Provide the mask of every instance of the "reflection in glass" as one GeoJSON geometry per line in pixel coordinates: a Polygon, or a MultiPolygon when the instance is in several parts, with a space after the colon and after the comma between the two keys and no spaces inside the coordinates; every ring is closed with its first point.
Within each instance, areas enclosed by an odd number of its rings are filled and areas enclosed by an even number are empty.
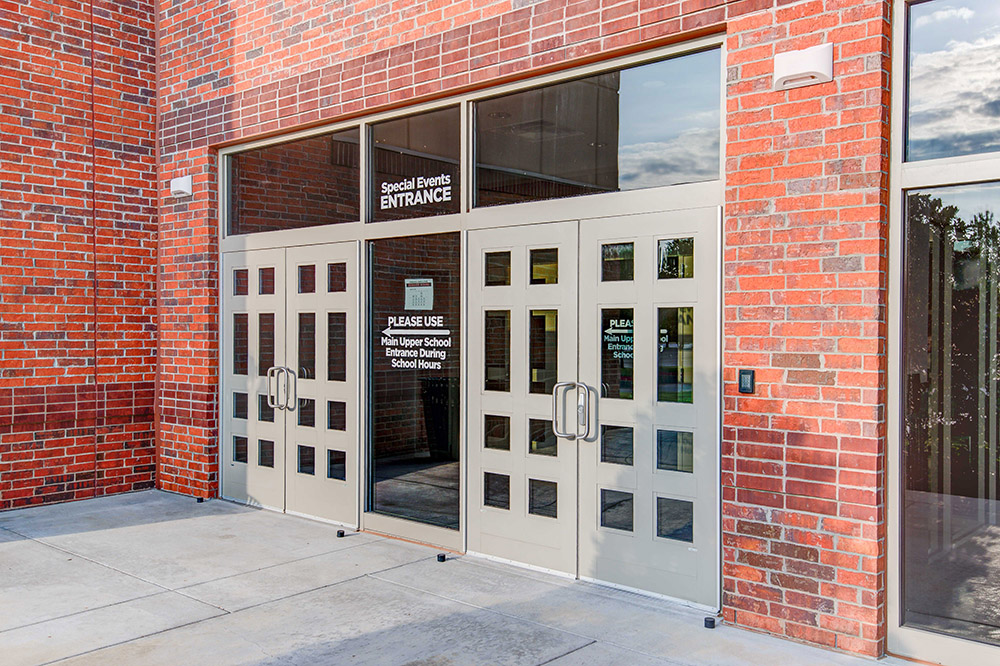
{"type": "Polygon", "coordinates": [[[372,219],[377,222],[459,212],[460,162],[460,113],[458,105],[419,114],[377,123],[372,126],[373,149],[371,153],[372,219]]]}
{"type": "Polygon", "coordinates": [[[340,292],[345,292],[347,289],[347,276],[346,263],[340,262],[338,263],[332,263],[328,264],[328,280],[327,291],[331,293],[340,292]]]}
{"type": "Polygon", "coordinates": [[[601,424],[601,462],[630,466],[633,466],[633,427],[606,425],[601,424]]]}
{"type": "Polygon", "coordinates": [[[601,489],[600,494],[600,526],[631,532],[633,531],[633,493],[605,489],[601,489]]]}
{"type": "Polygon", "coordinates": [[[346,452],[335,450],[327,450],[327,478],[337,480],[346,480],[346,452]]]}
{"type": "Polygon", "coordinates": [[[909,192],[906,199],[903,356],[904,446],[903,547],[903,624],[1000,645],[1000,514],[1000,344],[1000,184],[996,183],[909,192]]]}
{"type": "Polygon", "coordinates": [[[248,394],[243,392],[233,392],[233,417],[240,419],[248,419],[248,394]]]}
{"type": "Polygon", "coordinates": [[[510,477],[506,475],[488,472],[484,472],[484,505],[502,509],[509,510],[510,506],[510,477]]]}
{"type": "Polygon", "coordinates": [[[347,427],[347,422],[346,403],[339,401],[328,401],[328,415],[327,428],[331,430],[346,431],[347,427]]]}
{"type": "Polygon", "coordinates": [[[694,238],[689,238],[660,240],[658,244],[658,279],[694,278],[694,238]]]}
{"type": "Polygon", "coordinates": [[[315,400],[310,398],[298,398],[297,420],[297,424],[302,427],[315,427],[315,400]]]}
{"type": "Polygon", "coordinates": [[[553,482],[534,479],[529,479],[529,492],[528,513],[553,518],[557,518],[557,483],[553,482]]]}
{"type": "Polygon", "coordinates": [[[328,317],[328,343],[327,347],[328,357],[328,381],[346,381],[347,369],[346,333],[347,329],[347,314],[342,312],[329,312],[328,317]]]}
{"type": "Polygon", "coordinates": [[[484,447],[489,449],[506,450],[510,450],[510,418],[506,416],[499,416],[486,414],[484,417],[484,447]]]}
{"type": "Polygon", "coordinates": [[[235,313],[233,323],[233,374],[238,375],[247,375],[249,363],[249,329],[248,314],[244,313],[235,313]]]}
{"type": "Polygon", "coordinates": [[[488,206],[719,179],[720,164],[721,80],[722,65],[719,48],[509,94],[475,104],[476,206],[488,206]]]}
{"type": "Polygon", "coordinates": [[[484,390],[510,392],[510,311],[485,311],[484,340],[485,384],[484,390]]]}
{"type": "Polygon", "coordinates": [[[369,509],[379,513],[453,529],[459,529],[460,487],[460,359],[462,286],[461,265],[461,234],[451,233],[369,241],[369,345],[370,400],[369,415],[370,446],[369,509]],[[389,317],[399,317],[406,313],[405,281],[416,276],[433,281],[433,310],[406,314],[439,318],[429,326],[448,333],[444,335],[404,335],[382,332],[390,328],[389,317]]]}
{"type": "Polygon", "coordinates": [[[298,472],[302,474],[315,475],[315,448],[310,446],[298,445],[298,472]]]}
{"type": "Polygon", "coordinates": [[[259,268],[259,285],[258,293],[262,295],[273,295],[275,292],[275,270],[273,267],[259,268]]]}
{"type": "Polygon", "coordinates": [[[245,234],[360,221],[359,129],[351,129],[245,151],[230,157],[230,198],[229,234],[245,234]]]}
{"type": "Polygon", "coordinates": [[[693,503],[688,501],[656,497],[656,536],[664,538],[687,542],[693,542],[693,503]]]}
{"type": "Polygon", "coordinates": [[[558,343],[558,331],[557,310],[531,310],[529,318],[529,393],[550,394],[556,382],[557,373],[558,343]]]}
{"type": "Polygon", "coordinates": [[[246,463],[248,462],[248,441],[247,437],[236,435],[233,439],[233,462],[246,463]]]}
{"type": "Polygon", "coordinates": [[[315,379],[316,375],[315,367],[316,345],[316,318],[314,313],[299,313],[298,318],[298,363],[299,367],[297,375],[299,379],[315,379]]]}
{"type": "Polygon", "coordinates": [[[552,422],[548,420],[529,419],[529,445],[528,452],[532,454],[550,456],[556,456],[558,453],[558,439],[555,435],[552,428],[552,422]]]}
{"type": "Polygon", "coordinates": [[[262,467],[274,468],[274,442],[270,440],[258,440],[258,465],[262,467]]]}
{"type": "Polygon", "coordinates": [[[614,309],[602,309],[600,330],[601,344],[601,394],[603,398],[633,399],[633,310],[629,308],[616,308],[614,309]]]}
{"type": "Polygon", "coordinates": [[[315,293],[316,270],[315,265],[302,265],[298,267],[298,294],[315,293]]]}
{"type": "Polygon", "coordinates": [[[258,349],[259,353],[257,374],[261,377],[266,377],[268,370],[275,365],[275,315],[272,313],[259,313],[258,336],[258,349]]]}
{"type": "Polygon", "coordinates": [[[511,283],[511,255],[510,251],[504,251],[500,252],[489,252],[485,253],[485,286],[509,286],[511,283]]]}
{"type": "Polygon", "coordinates": [[[656,461],[657,469],[663,470],[693,473],[693,444],[694,434],[690,432],[658,429],[656,443],[656,461]]]}
{"type": "Polygon", "coordinates": [[[681,307],[679,308],[658,308],[658,355],[657,380],[658,402],[693,403],[693,307],[681,307]]]}
{"type": "Polygon", "coordinates": [[[602,245],[602,281],[630,281],[634,279],[634,243],[624,243],[606,244],[602,245]]]}
{"type": "Polygon", "coordinates": [[[274,409],[268,403],[268,395],[259,394],[258,397],[258,422],[274,422],[274,409]]]}
{"type": "Polygon", "coordinates": [[[238,296],[243,296],[248,295],[249,287],[249,282],[248,269],[235,269],[233,272],[233,295],[238,296]]]}
{"type": "Polygon", "coordinates": [[[1000,5],[994,0],[963,0],[959,3],[936,2],[916,3],[908,6],[908,85],[906,127],[906,160],[920,160],[1000,151],[1000,101],[996,92],[1000,87],[1000,70],[996,57],[1000,44],[1000,5]]]}
{"type": "Polygon", "coordinates": [[[530,251],[530,276],[529,283],[533,285],[538,284],[554,284],[558,283],[558,248],[551,248],[549,249],[535,249],[530,251]]]}

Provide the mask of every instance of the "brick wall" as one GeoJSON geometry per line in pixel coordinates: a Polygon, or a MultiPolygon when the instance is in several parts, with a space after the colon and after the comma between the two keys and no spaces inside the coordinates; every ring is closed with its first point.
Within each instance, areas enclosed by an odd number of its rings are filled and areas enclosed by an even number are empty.
{"type": "Polygon", "coordinates": [[[193,199],[166,202],[161,211],[160,482],[163,487],[205,496],[216,493],[218,347],[216,165],[210,145],[361,113],[622,52],[711,31],[727,33],[728,60],[725,264],[724,553],[725,616],[728,622],[845,650],[878,655],[884,650],[884,397],[886,160],[889,0],[582,0],[459,2],[256,3],[246,0],[221,5],[181,0],[162,7],[161,194],[172,175],[192,174],[197,188],[193,199]],[[785,93],[770,92],[772,54],[828,41],[835,43],[836,82],[785,93]],[[758,394],[736,397],[736,368],[758,368],[758,394]]]}
{"type": "Polygon", "coordinates": [[[29,0],[0,6],[0,156],[0,509],[150,487],[153,482],[153,410],[155,318],[155,119],[153,18],[150,4],[29,0]]]}

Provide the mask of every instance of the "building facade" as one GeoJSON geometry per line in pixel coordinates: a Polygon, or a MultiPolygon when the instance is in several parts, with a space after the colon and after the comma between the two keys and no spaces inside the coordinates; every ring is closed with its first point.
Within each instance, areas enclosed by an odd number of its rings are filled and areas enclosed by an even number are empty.
{"type": "Polygon", "coordinates": [[[1000,205],[1000,11],[991,0],[631,0],[141,3],[24,0],[0,12],[2,199],[0,242],[0,509],[156,487],[197,497],[230,499],[675,599],[747,628],[875,658],[888,653],[949,665],[1000,660],[997,499],[1000,375],[1000,229],[993,213],[1000,205]]]}

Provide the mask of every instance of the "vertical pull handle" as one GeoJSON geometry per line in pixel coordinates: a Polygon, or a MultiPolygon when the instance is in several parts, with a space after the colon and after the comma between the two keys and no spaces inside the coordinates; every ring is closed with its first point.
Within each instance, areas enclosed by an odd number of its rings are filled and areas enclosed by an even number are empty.
{"type": "Polygon", "coordinates": [[[285,373],[285,391],[286,399],[285,408],[294,411],[297,404],[297,377],[294,371],[289,368],[286,367],[282,368],[285,373]]]}
{"type": "Polygon", "coordinates": [[[575,439],[577,434],[566,431],[559,430],[559,421],[558,417],[559,411],[559,396],[561,389],[576,386],[577,382],[559,382],[554,385],[552,392],[552,428],[553,432],[557,437],[569,439],[575,439]]]}
{"type": "Polygon", "coordinates": [[[592,431],[590,403],[590,397],[591,389],[585,384],[578,382],[574,384],[577,388],[577,426],[576,428],[577,438],[585,441],[590,438],[592,431]],[[584,426],[584,431],[582,434],[578,431],[580,426],[584,426]]]}
{"type": "Polygon", "coordinates": [[[277,405],[277,382],[275,379],[275,392],[272,394],[272,378],[275,378],[278,368],[272,366],[267,371],[266,378],[267,376],[267,404],[271,409],[275,409],[277,405]]]}

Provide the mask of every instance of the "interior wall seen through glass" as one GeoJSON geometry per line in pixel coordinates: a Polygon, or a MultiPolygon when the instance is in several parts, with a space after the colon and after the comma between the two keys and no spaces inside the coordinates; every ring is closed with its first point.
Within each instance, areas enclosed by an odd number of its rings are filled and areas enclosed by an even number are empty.
{"type": "Polygon", "coordinates": [[[908,6],[908,73],[906,143],[906,160],[921,160],[1000,151],[1000,4],[995,0],[963,0],[959,4],[947,0],[928,1],[908,6]]]}
{"type": "Polygon", "coordinates": [[[459,455],[460,381],[460,259],[460,233],[382,239],[369,242],[370,355],[371,471],[369,484],[370,511],[453,529],[459,529],[460,483],[459,455]]]}
{"type": "Polygon", "coordinates": [[[714,180],[720,177],[721,70],[720,49],[715,49],[559,83],[475,103],[476,205],[485,206],[714,180]]]}
{"type": "Polygon", "coordinates": [[[228,234],[235,235],[360,221],[359,129],[352,129],[286,143],[276,144],[235,154],[230,159],[230,202],[228,234]]]}
{"type": "Polygon", "coordinates": [[[1000,645],[1000,514],[1000,309],[1000,183],[910,191],[906,200],[903,357],[902,368],[904,494],[900,502],[903,526],[903,624],[1000,645]]]}

